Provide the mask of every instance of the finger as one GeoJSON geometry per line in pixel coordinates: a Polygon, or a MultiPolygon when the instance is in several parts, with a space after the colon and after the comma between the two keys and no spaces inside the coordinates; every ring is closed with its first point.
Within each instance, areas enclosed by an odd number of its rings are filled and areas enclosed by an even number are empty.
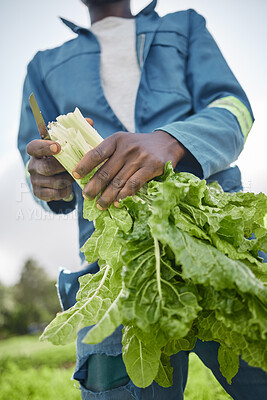
{"type": "Polygon", "coordinates": [[[98,199],[97,202],[97,207],[102,210],[106,209],[116,200],[119,193],[125,185],[128,180],[136,171],[136,169],[134,165],[130,164],[130,167],[125,165],[115,176],[110,182],[106,189],[104,191],[98,199]]]}
{"type": "Polygon", "coordinates": [[[60,189],[58,190],[64,189],[72,185],[74,181],[72,177],[67,173],[63,173],[61,174],[55,175],[51,177],[41,175],[37,174],[31,176],[31,181],[33,186],[38,186],[43,188],[60,189]]]}
{"type": "Polygon", "coordinates": [[[147,182],[152,179],[156,176],[151,169],[143,168],[141,168],[135,172],[127,181],[124,186],[120,191],[117,196],[116,200],[118,201],[128,196],[132,196],[147,182]]]}
{"type": "Polygon", "coordinates": [[[67,187],[67,188],[59,190],[50,188],[34,187],[33,188],[34,195],[40,199],[45,201],[47,202],[52,201],[56,201],[61,200],[70,196],[72,192],[72,188],[71,186],[67,187]]]}
{"type": "Polygon", "coordinates": [[[87,117],[85,118],[88,123],[92,126],[94,125],[92,124],[94,124],[92,119],[87,117]]]}
{"type": "Polygon", "coordinates": [[[46,140],[41,140],[37,139],[32,141],[27,145],[26,150],[29,155],[35,157],[40,158],[44,156],[49,156],[54,155],[60,152],[61,148],[60,144],[54,141],[46,140]]]}
{"type": "Polygon", "coordinates": [[[93,149],[88,152],[76,166],[73,171],[73,176],[77,179],[83,177],[93,170],[96,167],[108,158],[113,154],[116,148],[116,139],[117,141],[116,135],[112,135],[106,139],[93,149]]]}
{"type": "Polygon", "coordinates": [[[39,159],[39,158],[32,157],[30,160],[28,167],[28,170],[31,175],[38,174],[46,176],[52,176],[66,171],[64,167],[53,157],[49,157],[39,159]]]}
{"type": "MultiPolygon", "coordinates": [[[[87,183],[83,190],[83,196],[88,199],[92,199],[98,195],[109,183],[113,181],[114,178],[123,166],[123,162],[120,158],[119,161],[115,155],[104,163],[94,175],[91,180],[87,183]]],[[[115,184],[118,182],[116,179],[115,184]]]]}

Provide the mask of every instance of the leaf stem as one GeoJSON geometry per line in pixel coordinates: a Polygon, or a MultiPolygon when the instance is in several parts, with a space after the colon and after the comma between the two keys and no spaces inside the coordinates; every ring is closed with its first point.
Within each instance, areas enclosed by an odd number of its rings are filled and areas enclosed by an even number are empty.
{"type": "Polygon", "coordinates": [[[154,237],[155,254],[156,264],[156,272],[157,282],[159,294],[160,300],[162,300],[161,280],[160,273],[160,250],[158,240],[154,237]]]}

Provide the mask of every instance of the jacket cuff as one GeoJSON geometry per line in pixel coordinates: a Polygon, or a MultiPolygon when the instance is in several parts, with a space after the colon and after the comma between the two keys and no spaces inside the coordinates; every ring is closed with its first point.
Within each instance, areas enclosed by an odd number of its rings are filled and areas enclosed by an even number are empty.
{"type": "Polygon", "coordinates": [[[174,122],[154,129],[165,131],[177,139],[191,154],[198,162],[202,170],[203,175],[201,178],[207,179],[210,176],[229,167],[230,164],[237,159],[243,148],[244,142],[244,137],[240,129],[237,119],[227,110],[220,108],[212,107],[214,108],[207,108],[183,121],[174,122]]]}
{"type": "Polygon", "coordinates": [[[47,202],[48,207],[49,205],[50,210],[57,214],[67,214],[71,212],[75,209],[76,201],[76,197],[74,193],[73,192],[72,200],[70,201],[63,200],[53,201],[47,202]]]}

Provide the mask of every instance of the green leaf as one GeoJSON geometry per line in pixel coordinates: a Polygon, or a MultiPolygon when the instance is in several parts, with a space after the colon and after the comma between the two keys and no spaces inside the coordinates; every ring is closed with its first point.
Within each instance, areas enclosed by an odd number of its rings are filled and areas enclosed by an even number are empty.
{"type": "Polygon", "coordinates": [[[182,232],[176,227],[170,224],[166,230],[162,231],[152,217],[150,223],[154,235],[160,240],[170,246],[175,255],[176,263],[182,265],[182,275],[184,279],[190,279],[196,284],[202,284],[211,286],[218,290],[229,288],[229,289],[237,287],[241,292],[249,292],[255,294],[265,302],[267,301],[267,291],[262,282],[258,280],[247,266],[243,263],[230,259],[217,249],[208,244],[189,236],[186,232],[182,232]]]}
{"type": "Polygon", "coordinates": [[[84,199],[83,204],[83,217],[84,219],[88,219],[89,221],[93,221],[97,219],[98,217],[104,213],[107,214],[107,211],[103,211],[99,210],[96,206],[96,203],[98,199],[98,195],[97,197],[90,201],[86,199],[84,199]]]}
{"type": "Polygon", "coordinates": [[[139,328],[135,325],[134,327],[133,325],[133,331],[139,340],[145,344],[152,345],[155,347],[162,349],[165,346],[169,339],[166,330],[162,329],[158,324],[154,324],[149,326],[148,330],[145,331],[139,328]]]}
{"type": "Polygon", "coordinates": [[[130,215],[127,211],[125,207],[118,208],[113,205],[112,203],[108,210],[113,220],[116,224],[119,229],[126,233],[131,229],[132,225],[132,219],[130,215]]]}
{"type": "Polygon", "coordinates": [[[80,250],[85,253],[85,257],[88,263],[91,263],[97,260],[99,256],[99,252],[104,242],[104,236],[103,232],[105,225],[105,217],[104,219],[105,214],[101,215],[96,221],[95,224],[95,230],[91,236],[85,243],[80,250]]]}
{"type": "Polygon", "coordinates": [[[88,333],[85,337],[83,341],[84,343],[93,344],[99,343],[112,334],[116,329],[122,322],[122,316],[120,310],[119,304],[122,294],[122,289],[117,297],[106,311],[100,320],[88,333]]]}
{"type": "Polygon", "coordinates": [[[220,366],[220,370],[222,374],[227,380],[228,384],[231,384],[232,380],[233,377],[237,374],[239,367],[239,358],[235,353],[234,355],[233,351],[225,346],[221,345],[219,348],[218,353],[218,359],[220,366]]]}
{"type": "Polygon", "coordinates": [[[249,365],[260,368],[267,372],[267,340],[255,340],[251,339],[248,332],[243,334],[225,326],[223,321],[218,321],[214,312],[203,312],[198,318],[198,322],[197,326],[198,330],[198,337],[202,340],[207,341],[214,340],[228,347],[234,353],[239,356],[240,355],[249,365]]]}
{"type": "Polygon", "coordinates": [[[132,217],[133,223],[132,228],[130,232],[127,232],[127,236],[122,234],[122,236],[125,240],[137,240],[141,241],[147,239],[145,238],[150,237],[150,231],[149,227],[147,223],[149,217],[151,213],[148,204],[143,201],[139,196],[134,196],[132,197],[128,197],[122,200],[120,204],[125,205],[127,209],[130,213],[131,219],[132,217]]]}
{"type": "Polygon", "coordinates": [[[95,173],[98,168],[96,168],[93,170],[84,177],[80,179],[78,179],[76,180],[82,189],[86,186],[86,185],[91,179],[95,173]]]}
{"type": "Polygon", "coordinates": [[[121,264],[120,259],[122,246],[118,236],[119,227],[118,226],[114,219],[111,218],[108,213],[103,213],[95,220],[95,230],[91,236],[80,250],[85,253],[85,259],[90,263],[100,258],[113,267],[114,270],[118,268],[121,264]]]}
{"type": "Polygon", "coordinates": [[[175,173],[174,172],[171,161],[168,161],[165,165],[163,174],[155,179],[159,181],[164,181],[171,177],[173,177],[175,173]]]}
{"type": "Polygon", "coordinates": [[[131,378],[134,384],[139,387],[144,388],[148,386],[152,383],[156,376],[158,372],[160,360],[161,353],[160,349],[157,348],[152,345],[142,343],[137,337],[134,332],[133,328],[130,326],[126,326],[123,330],[123,336],[122,341],[123,347],[122,354],[124,363],[128,374],[131,378]]]}
{"type": "Polygon", "coordinates": [[[191,237],[192,236],[196,237],[200,239],[206,240],[211,243],[211,239],[205,231],[196,225],[191,217],[187,214],[181,211],[181,209],[177,206],[175,206],[172,211],[172,215],[174,218],[174,222],[177,227],[183,231],[189,233],[191,237]]]}
{"type": "Polygon", "coordinates": [[[123,299],[122,306],[122,312],[125,320],[130,321],[134,320],[135,324],[141,329],[148,332],[150,331],[150,326],[158,323],[166,332],[169,337],[185,336],[191,327],[193,321],[197,316],[198,311],[201,309],[197,300],[197,294],[194,289],[190,284],[186,285],[176,280],[176,275],[169,275],[169,281],[163,278],[165,270],[171,268],[162,259],[158,242],[151,239],[145,242],[125,242],[123,257],[124,262],[128,267],[124,269],[123,276],[126,294],[123,299]]]}
{"type": "Polygon", "coordinates": [[[119,229],[115,221],[109,217],[104,217],[104,228],[102,228],[102,242],[98,243],[98,249],[100,258],[104,260],[115,269],[120,265],[121,244],[117,237],[118,231],[119,229]]]}
{"type": "Polygon", "coordinates": [[[160,360],[158,373],[155,379],[155,380],[160,386],[165,387],[169,387],[173,385],[173,368],[171,367],[170,358],[167,354],[161,352],[161,356],[160,360]]]}
{"type": "Polygon", "coordinates": [[[180,351],[189,351],[193,349],[195,345],[197,338],[197,333],[195,328],[192,328],[186,336],[178,339],[173,339],[168,341],[163,350],[166,354],[170,356],[174,354],[176,354],[180,351]]]}
{"type": "Polygon", "coordinates": [[[235,193],[225,193],[225,197],[226,195],[230,204],[233,204],[239,207],[243,207],[247,210],[251,211],[245,219],[246,225],[250,225],[254,222],[264,226],[264,219],[266,215],[267,211],[267,196],[262,193],[256,194],[248,192],[245,193],[241,192],[235,193]]]}
{"type": "Polygon", "coordinates": [[[68,310],[58,314],[52,322],[47,326],[40,339],[43,340],[48,340],[55,344],[65,344],[76,339],[76,337],[78,330],[86,326],[90,326],[98,322],[102,317],[106,311],[111,306],[112,300],[112,295],[109,289],[110,280],[112,276],[112,271],[111,267],[107,266],[97,273],[93,275],[86,275],[80,278],[80,289],[77,295],[77,302],[73,307],[68,310]]]}

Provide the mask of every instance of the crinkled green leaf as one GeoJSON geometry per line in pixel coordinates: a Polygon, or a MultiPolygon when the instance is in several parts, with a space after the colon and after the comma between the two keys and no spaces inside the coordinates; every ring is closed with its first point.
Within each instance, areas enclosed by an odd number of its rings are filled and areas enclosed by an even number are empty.
{"type": "Polygon", "coordinates": [[[127,266],[124,271],[124,281],[126,288],[126,294],[122,303],[122,311],[125,319],[130,320],[134,320],[136,325],[141,329],[145,331],[150,331],[150,325],[157,323],[168,333],[169,337],[184,336],[187,334],[200,308],[192,286],[182,284],[173,277],[168,280],[163,279],[164,274],[163,270],[171,267],[162,261],[158,243],[151,238],[149,242],[133,243],[125,243],[128,250],[124,249],[123,259],[127,266]]]}
{"type": "Polygon", "coordinates": [[[169,223],[168,230],[161,230],[156,221],[151,217],[150,222],[153,234],[160,240],[170,246],[175,255],[177,264],[182,266],[182,275],[184,279],[190,279],[196,284],[210,285],[216,289],[221,290],[227,288],[229,289],[237,287],[241,292],[249,292],[255,294],[265,302],[267,302],[267,292],[262,282],[258,280],[247,266],[243,263],[230,259],[214,247],[210,245],[192,237],[185,232],[183,232],[169,223]]]}
{"type": "Polygon", "coordinates": [[[173,369],[170,362],[170,356],[164,353],[161,353],[161,356],[160,360],[158,373],[156,377],[155,376],[155,380],[160,386],[165,387],[169,387],[173,385],[173,369]]]}
{"type": "Polygon", "coordinates": [[[196,237],[200,239],[206,240],[211,243],[211,239],[209,235],[201,228],[196,225],[191,217],[187,214],[181,211],[181,209],[177,206],[175,206],[172,211],[172,215],[174,218],[174,222],[177,227],[183,231],[187,232],[192,236],[196,237]]]}
{"type": "Polygon", "coordinates": [[[119,302],[121,301],[122,289],[119,294],[96,325],[91,329],[85,337],[83,343],[94,344],[98,343],[102,341],[107,337],[111,335],[122,322],[122,316],[120,311],[119,302]]]}
{"type": "Polygon", "coordinates": [[[150,215],[149,205],[142,200],[139,196],[134,196],[132,197],[128,197],[122,200],[121,204],[127,207],[128,210],[130,210],[130,214],[134,222],[131,231],[126,233],[128,234],[122,236],[125,238],[127,237],[127,240],[133,240],[135,239],[141,241],[145,239],[150,236],[150,229],[147,223],[148,219],[150,215]]]}
{"type": "Polygon", "coordinates": [[[237,249],[230,243],[226,241],[223,241],[216,233],[210,232],[210,236],[212,240],[212,243],[219,251],[233,259],[250,262],[248,263],[253,264],[257,264],[259,268],[261,263],[260,264],[258,257],[256,258],[248,251],[241,251],[241,248],[237,249]]]}
{"type": "Polygon", "coordinates": [[[249,337],[249,331],[247,335],[226,327],[222,321],[218,321],[214,312],[206,312],[198,317],[198,337],[202,340],[207,341],[214,340],[228,347],[234,353],[241,356],[246,362],[252,366],[260,368],[267,371],[267,340],[254,340],[249,337]]]}
{"type": "Polygon", "coordinates": [[[121,265],[120,260],[120,255],[122,246],[117,236],[119,229],[117,223],[114,219],[109,216],[109,214],[105,212],[99,216],[95,222],[95,230],[91,236],[83,246],[81,250],[85,255],[86,260],[90,263],[100,258],[108,263],[113,266],[114,269],[118,268],[121,265]]]}
{"type": "MultiPolygon", "coordinates": [[[[93,221],[97,219],[99,216],[103,214],[103,212],[96,207],[96,202],[98,198],[97,196],[95,199],[91,200],[84,199],[83,204],[83,217],[84,219],[88,219],[89,221],[93,221]]],[[[104,213],[108,214],[107,213],[107,211],[104,211],[104,213]]]]}
{"type": "Polygon", "coordinates": [[[204,310],[215,310],[216,319],[223,322],[226,328],[232,329],[241,334],[248,334],[251,339],[257,340],[266,339],[266,321],[265,317],[266,313],[266,308],[256,297],[249,294],[238,294],[234,289],[230,290],[217,291],[209,286],[207,287],[202,287],[200,291],[201,297],[202,299],[200,303],[204,310]]]}
{"type": "Polygon", "coordinates": [[[114,220],[109,217],[104,217],[104,227],[102,233],[103,242],[98,244],[99,255],[101,259],[105,260],[111,265],[115,268],[118,266],[120,259],[121,246],[120,241],[116,240],[116,237],[119,229],[117,225],[114,220]]]}
{"type": "Polygon", "coordinates": [[[239,367],[239,357],[235,354],[233,353],[231,349],[230,349],[225,346],[221,345],[219,348],[218,353],[218,359],[220,366],[220,370],[222,374],[227,380],[228,384],[231,384],[232,378],[237,374],[239,367]]]}
{"type": "Polygon", "coordinates": [[[197,333],[195,328],[192,328],[186,336],[176,339],[169,340],[167,343],[164,347],[163,352],[170,356],[176,354],[180,351],[189,351],[193,349],[195,345],[197,338],[197,333]]]}
{"type": "Polygon", "coordinates": [[[82,247],[81,250],[85,255],[85,257],[88,263],[91,263],[97,260],[99,256],[99,252],[102,247],[103,244],[105,239],[104,231],[105,225],[105,215],[107,214],[101,214],[97,219],[95,222],[95,230],[91,236],[85,243],[82,247]]]}
{"type": "Polygon", "coordinates": [[[165,181],[169,178],[174,176],[175,174],[172,165],[171,161],[168,161],[165,165],[163,174],[156,179],[159,181],[165,181]]]}
{"type": "Polygon", "coordinates": [[[97,169],[96,167],[94,170],[93,170],[84,177],[80,179],[77,180],[77,181],[82,189],[84,188],[87,183],[88,183],[95,173],[97,169]]]}
{"type": "Polygon", "coordinates": [[[127,232],[131,229],[132,225],[132,219],[125,207],[118,208],[116,207],[112,204],[109,208],[108,210],[113,220],[116,224],[118,228],[122,230],[123,232],[127,232]]]}
{"type": "Polygon", "coordinates": [[[263,226],[264,226],[264,219],[266,215],[267,211],[267,196],[262,193],[256,194],[248,192],[245,193],[241,192],[235,193],[224,193],[224,196],[227,197],[230,204],[233,204],[239,207],[243,207],[247,210],[251,211],[245,219],[246,224],[250,226],[252,222],[255,222],[263,226]]]}
{"type": "Polygon", "coordinates": [[[111,267],[107,266],[97,273],[93,275],[86,275],[80,278],[80,288],[77,297],[77,302],[73,307],[68,310],[58,314],[54,320],[47,326],[41,337],[41,340],[48,340],[55,344],[65,344],[71,341],[75,340],[78,330],[86,326],[92,325],[98,322],[112,303],[113,299],[112,293],[110,293],[109,286],[110,280],[112,276],[112,271],[111,267]]]}
{"type": "MultiPolygon", "coordinates": [[[[140,341],[144,343],[145,344],[152,345],[161,349],[165,346],[169,339],[168,335],[166,332],[166,330],[161,328],[159,324],[155,324],[149,326],[146,331],[143,330],[139,328],[135,325],[134,326],[132,325],[133,331],[140,341]]],[[[132,321],[131,321],[131,325],[134,322],[132,321]]]]}
{"type": "Polygon", "coordinates": [[[224,195],[224,193],[222,188],[216,181],[207,185],[205,190],[202,204],[205,206],[220,208],[223,208],[228,202],[224,195]]]}

